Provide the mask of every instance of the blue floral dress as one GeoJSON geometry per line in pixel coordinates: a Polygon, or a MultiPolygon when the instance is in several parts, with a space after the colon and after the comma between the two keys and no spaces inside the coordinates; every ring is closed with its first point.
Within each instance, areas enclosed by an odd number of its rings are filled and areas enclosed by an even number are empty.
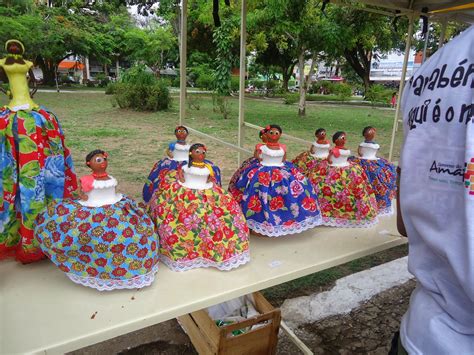
{"type": "Polygon", "coordinates": [[[375,195],[377,202],[378,210],[378,214],[382,216],[387,216],[393,214],[393,208],[392,201],[396,196],[396,183],[397,175],[395,166],[387,160],[383,158],[378,158],[376,155],[380,147],[376,142],[363,142],[359,145],[362,156],[360,157],[351,157],[350,160],[354,163],[360,165],[367,175],[375,195]]]}
{"type": "Polygon", "coordinates": [[[240,204],[247,221],[249,228],[260,234],[272,237],[277,237],[289,234],[299,233],[321,224],[322,220],[317,200],[317,196],[312,186],[299,170],[291,162],[283,162],[284,149],[272,150],[264,145],[261,149],[261,162],[257,164],[250,164],[242,171],[231,192],[235,198],[240,204]]]}
{"type": "Polygon", "coordinates": [[[158,256],[159,240],[152,220],[133,200],[123,195],[115,193],[116,180],[112,177],[107,180],[94,180],[87,201],[63,200],[53,200],[38,217],[35,230],[36,238],[44,254],[75,283],[101,290],[128,289],[140,288],[151,284],[158,268],[158,256]]]}
{"type": "MultiPolygon", "coordinates": [[[[159,186],[161,181],[165,179],[170,179],[175,182],[177,173],[178,167],[188,161],[190,145],[178,144],[174,142],[169,144],[169,149],[173,154],[173,158],[171,159],[167,157],[155,163],[149,174],[146,182],[144,185],[142,193],[143,199],[146,203],[148,203],[159,186]]],[[[214,171],[215,183],[221,186],[221,176],[220,169],[209,160],[205,160],[205,163],[210,164],[214,171]]]]}

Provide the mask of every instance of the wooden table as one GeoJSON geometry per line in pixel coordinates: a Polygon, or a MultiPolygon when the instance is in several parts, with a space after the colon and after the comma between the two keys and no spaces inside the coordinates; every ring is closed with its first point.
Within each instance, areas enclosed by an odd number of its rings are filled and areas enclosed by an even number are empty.
{"type": "Polygon", "coordinates": [[[171,271],[162,265],[152,286],[139,290],[99,291],[74,284],[48,260],[28,265],[22,265],[12,261],[0,261],[0,354],[23,353],[62,353],[90,345],[171,319],[175,317],[326,269],[406,242],[396,231],[395,216],[382,218],[377,226],[369,229],[361,228],[346,229],[319,227],[298,235],[275,238],[251,237],[251,263],[230,272],[223,272],[212,269],[199,269],[179,273],[171,271]]]}

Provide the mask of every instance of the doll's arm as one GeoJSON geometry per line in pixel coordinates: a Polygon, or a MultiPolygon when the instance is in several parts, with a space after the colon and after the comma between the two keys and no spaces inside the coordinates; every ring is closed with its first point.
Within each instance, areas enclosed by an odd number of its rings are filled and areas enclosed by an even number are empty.
{"type": "Polygon", "coordinates": [[[185,182],[184,175],[181,165],[178,169],[177,176],[178,174],[178,180],[183,183],[185,182]]]}
{"type": "Polygon", "coordinates": [[[172,151],[168,148],[167,147],[166,154],[171,160],[173,158],[173,154],[172,151]]]}
{"type": "Polygon", "coordinates": [[[83,201],[87,201],[88,199],[88,195],[83,191],[81,182],[79,179],[78,194],[78,198],[83,201]]]}
{"type": "MultiPolygon", "coordinates": [[[[2,81],[4,83],[9,83],[8,78],[2,66],[0,66],[0,81],[2,81]]],[[[8,90],[4,89],[3,86],[0,86],[0,91],[11,98],[11,95],[8,90]]]]}
{"type": "Polygon", "coordinates": [[[34,74],[32,69],[29,69],[28,74],[29,72],[29,82],[31,82],[33,86],[32,90],[30,92],[30,97],[33,98],[33,97],[37,91],[37,86],[34,74]]]}
{"type": "Polygon", "coordinates": [[[358,156],[361,157],[362,157],[361,148],[359,144],[358,151],[358,156]]]}
{"type": "Polygon", "coordinates": [[[309,151],[312,155],[313,154],[315,153],[315,146],[312,144],[309,151]]]}

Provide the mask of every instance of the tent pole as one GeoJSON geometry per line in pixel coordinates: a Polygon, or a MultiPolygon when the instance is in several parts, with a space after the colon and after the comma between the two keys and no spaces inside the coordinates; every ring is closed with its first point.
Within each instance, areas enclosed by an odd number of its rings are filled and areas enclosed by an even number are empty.
{"type": "Polygon", "coordinates": [[[430,32],[430,27],[428,23],[427,33],[426,31],[425,36],[425,38],[423,51],[422,60],[422,64],[426,61],[426,57],[427,45],[429,40],[430,32]]]}
{"type": "Polygon", "coordinates": [[[180,86],[179,109],[179,124],[182,125],[186,114],[185,110],[186,98],[186,84],[187,78],[186,74],[187,62],[187,0],[182,0],[181,17],[180,35],[181,39],[180,54],[180,86]]]}
{"type": "Polygon", "coordinates": [[[448,22],[447,18],[443,18],[441,22],[441,31],[439,40],[438,49],[440,49],[444,44],[446,34],[447,22],[448,22]]]}
{"type": "MultiPolygon", "coordinates": [[[[243,148],[244,144],[244,138],[245,128],[244,124],[245,120],[245,109],[244,105],[245,89],[246,65],[246,19],[247,11],[246,4],[247,0],[241,0],[241,17],[240,40],[240,57],[239,80],[239,96],[238,137],[238,146],[243,148]]],[[[238,165],[240,166],[242,160],[242,154],[239,150],[238,157],[238,165]]]]}
{"type": "Polygon", "coordinates": [[[406,41],[406,45],[403,64],[400,82],[398,95],[396,108],[393,126],[392,133],[390,148],[389,159],[391,161],[393,157],[393,152],[395,140],[395,136],[397,131],[398,125],[398,121],[400,110],[400,105],[405,81],[408,61],[409,57],[413,33],[414,13],[409,15],[409,25],[407,37],[406,41]]]}

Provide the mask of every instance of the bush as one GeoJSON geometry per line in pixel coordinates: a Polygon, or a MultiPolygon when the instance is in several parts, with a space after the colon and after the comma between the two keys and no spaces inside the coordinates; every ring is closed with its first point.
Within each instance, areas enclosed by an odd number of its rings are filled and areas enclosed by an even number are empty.
{"type": "Polygon", "coordinates": [[[388,89],[383,86],[378,84],[374,84],[369,87],[365,94],[365,98],[373,104],[378,103],[382,103],[389,104],[392,95],[393,89],[388,89]]]}
{"type": "Polygon", "coordinates": [[[87,80],[86,85],[86,86],[91,88],[95,87],[95,83],[93,81],[89,80],[87,80]]]}
{"type": "Polygon", "coordinates": [[[297,93],[289,93],[284,96],[284,102],[287,106],[288,105],[294,104],[299,101],[299,94],[297,93]]]}
{"type": "Polygon", "coordinates": [[[339,100],[344,101],[345,101],[352,96],[352,87],[348,84],[344,83],[340,83],[338,84],[334,84],[333,89],[332,87],[333,92],[338,98],[339,100]]]}
{"type": "Polygon", "coordinates": [[[237,92],[239,91],[240,83],[240,77],[238,76],[232,76],[231,79],[231,91],[233,92],[237,92]]]}
{"type": "Polygon", "coordinates": [[[208,90],[212,90],[214,86],[214,78],[212,75],[203,73],[197,77],[196,82],[196,86],[200,88],[208,90]]]}
{"type": "Polygon", "coordinates": [[[154,74],[154,73],[149,71],[145,65],[136,65],[127,70],[121,77],[120,82],[130,84],[148,85],[152,85],[156,84],[159,80],[154,74]]]}
{"type": "Polygon", "coordinates": [[[111,95],[115,94],[115,87],[116,83],[110,82],[109,82],[106,87],[105,90],[105,94],[107,95],[111,95]]]}
{"type": "Polygon", "coordinates": [[[165,81],[158,80],[153,84],[144,84],[126,83],[122,82],[114,84],[114,98],[117,104],[121,108],[128,108],[140,111],[154,111],[165,110],[170,107],[171,101],[169,90],[165,81]]]}

